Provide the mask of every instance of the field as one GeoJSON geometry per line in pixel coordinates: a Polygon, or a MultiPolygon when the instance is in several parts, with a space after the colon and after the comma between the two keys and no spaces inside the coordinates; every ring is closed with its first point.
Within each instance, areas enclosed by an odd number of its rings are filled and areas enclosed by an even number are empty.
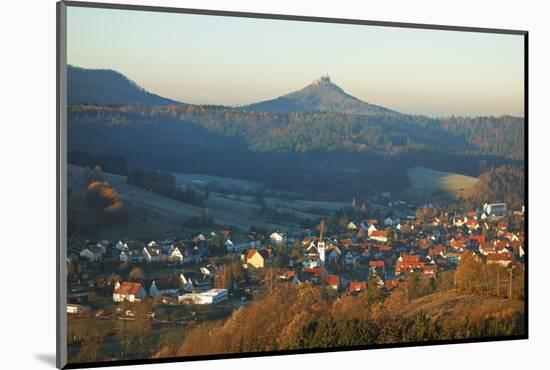
{"type": "MultiPolygon", "coordinates": [[[[191,205],[167,198],[138,187],[126,183],[126,176],[103,173],[104,180],[108,182],[119,192],[128,212],[128,219],[125,224],[100,229],[98,237],[109,239],[132,238],[149,238],[154,239],[167,236],[187,236],[197,230],[183,228],[183,222],[186,218],[203,215],[206,207],[217,225],[236,227],[246,231],[253,225],[261,225],[270,229],[288,230],[298,226],[296,222],[269,222],[258,215],[259,207],[255,202],[253,196],[236,195],[211,192],[203,208],[191,205]]],[[[294,200],[281,199],[277,197],[266,197],[265,202],[267,206],[280,212],[287,212],[300,219],[313,219],[323,215],[328,216],[331,212],[344,206],[342,202],[294,200]]],[[[68,186],[71,190],[71,195],[69,199],[69,217],[80,225],[85,224],[93,217],[88,209],[85,199],[84,168],[78,166],[68,165],[68,186]]],[[[247,181],[239,183],[240,180],[200,175],[177,174],[177,181],[183,181],[182,186],[196,179],[213,179],[223,186],[226,180],[230,187],[255,184],[247,181]]]]}
{"type": "Polygon", "coordinates": [[[450,197],[456,199],[464,195],[467,191],[478,179],[474,177],[448,172],[438,171],[423,167],[413,167],[408,169],[407,174],[412,185],[407,189],[406,194],[410,197],[426,199],[436,196],[450,197]]]}
{"type": "Polygon", "coordinates": [[[262,184],[252,181],[209,175],[199,174],[192,174],[172,173],[175,177],[177,182],[182,186],[186,186],[194,184],[197,185],[217,184],[221,186],[229,189],[233,188],[250,189],[254,189],[261,188],[262,184]]]}

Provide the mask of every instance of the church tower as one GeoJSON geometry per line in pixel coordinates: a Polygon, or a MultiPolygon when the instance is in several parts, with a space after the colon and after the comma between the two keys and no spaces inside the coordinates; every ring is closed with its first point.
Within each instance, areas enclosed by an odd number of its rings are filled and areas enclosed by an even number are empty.
{"type": "Polygon", "coordinates": [[[319,240],[317,245],[317,249],[319,254],[319,261],[321,265],[324,265],[325,261],[325,243],[323,237],[325,222],[324,220],[321,221],[320,230],[320,235],[319,240]]]}

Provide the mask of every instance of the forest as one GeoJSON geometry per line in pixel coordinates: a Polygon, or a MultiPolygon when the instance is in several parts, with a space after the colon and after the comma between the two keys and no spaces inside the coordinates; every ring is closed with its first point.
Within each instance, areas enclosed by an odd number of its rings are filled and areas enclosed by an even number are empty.
{"type": "Polygon", "coordinates": [[[129,183],[149,190],[160,195],[186,203],[197,206],[204,206],[204,198],[192,187],[188,187],[184,190],[177,186],[175,178],[173,174],[166,172],[158,171],[150,169],[143,169],[137,168],[129,171],[127,181],[129,183]]]}
{"type": "Polygon", "coordinates": [[[510,207],[514,209],[520,209],[525,203],[525,172],[523,168],[507,166],[495,168],[480,175],[478,182],[474,184],[467,194],[466,201],[470,204],[480,204],[488,199],[498,202],[505,202],[510,207]]]}
{"type": "MultiPolygon", "coordinates": [[[[307,192],[319,195],[334,193],[344,197],[360,192],[397,191],[405,189],[408,185],[406,169],[413,166],[425,166],[437,170],[452,171],[476,177],[489,169],[505,165],[521,166],[523,162],[524,144],[524,126],[522,118],[505,116],[501,117],[458,118],[434,119],[423,116],[384,114],[366,116],[323,112],[295,113],[276,113],[254,112],[234,108],[180,104],[154,107],[132,106],[69,105],[69,143],[75,160],[85,161],[82,155],[75,155],[74,150],[126,158],[128,168],[152,168],[166,171],[203,173],[259,181],[270,187],[288,191],[307,192]]],[[[115,170],[126,171],[120,163],[115,170]]]]}

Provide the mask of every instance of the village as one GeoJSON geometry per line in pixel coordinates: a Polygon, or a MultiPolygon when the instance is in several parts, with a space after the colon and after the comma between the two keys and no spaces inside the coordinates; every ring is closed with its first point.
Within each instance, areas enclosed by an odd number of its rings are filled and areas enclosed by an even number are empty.
{"type": "Polygon", "coordinates": [[[150,320],[169,324],[175,322],[179,324],[227,316],[233,311],[282,284],[313,284],[329,290],[335,296],[364,294],[369,282],[387,293],[407,283],[410,276],[425,280],[436,279],[438,275],[456,268],[464,252],[473,253],[488,265],[494,264],[522,272],[525,243],[523,228],[524,210],[509,210],[504,203],[485,204],[476,210],[449,210],[426,203],[404,218],[393,217],[362,219],[346,219],[332,226],[322,218],[316,228],[296,230],[290,232],[258,230],[238,234],[226,229],[197,234],[187,240],[142,240],[92,241],[69,244],[68,263],[68,297],[67,314],[74,319],[89,317],[133,320],[138,313],[150,320]],[[173,314],[182,307],[190,316],[173,314]],[[146,312],[137,307],[149,301],[146,312]]]}

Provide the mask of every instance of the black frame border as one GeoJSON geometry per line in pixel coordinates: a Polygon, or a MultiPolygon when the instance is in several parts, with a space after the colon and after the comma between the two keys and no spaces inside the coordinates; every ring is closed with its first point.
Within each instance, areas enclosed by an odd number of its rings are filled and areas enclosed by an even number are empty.
{"type": "Polygon", "coordinates": [[[56,188],[56,198],[57,202],[56,219],[57,223],[56,288],[56,366],[60,369],[72,369],[183,362],[304,354],[325,353],[381,349],[415,347],[521,340],[529,339],[529,246],[528,237],[529,207],[528,194],[529,122],[528,118],[529,106],[529,65],[528,30],[523,30],[443,25],[324,17],[231,11],[140,5],[121,4],[62,0],[56,3],[57,36],[56,85],[56,119],[57,123],[56,162],[57,183],[56,188]],[[66,238],[63,238],[66,200],[63,184],[66,176],[63,172],[66,168],[66,116],[64,112],[66,106],[66,68],[66,7],[74,7],[186,14],[294,21],[420,29],[434,30],[515,35],[524,36],[524,119],[525,129],[524,133],[525,213],[524,231],[525,235],[525,334],[518,336],[502,336],[494,337],[384,344],[307,349],[218,354],[150,359],[123,360],[79,363],[67,363],[66,320],[66,286],[64,262],[66,255],[66,238]]]}

